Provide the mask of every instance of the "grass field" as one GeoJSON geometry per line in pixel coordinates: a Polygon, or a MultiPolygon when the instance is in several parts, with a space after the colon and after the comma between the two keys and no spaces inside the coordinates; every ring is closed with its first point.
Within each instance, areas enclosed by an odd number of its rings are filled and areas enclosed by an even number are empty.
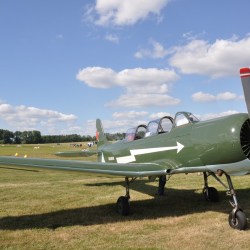
{"type": "MultiPolygon", "coordinates": [[[[217,203],[209,203],[205,201],[202,193],[203,181],[203,175],[192,174],[186,175],[173,175],[167,184],[166,196],[162,197],[155,196],[157,188],[157,182],[147,182],[146,179],[135,181],[131,186],[131,215],[123,218],[115,212],[115,204],[118,197],[125,194],[123,178],[91,175],[68,172],[59,172],[46,170],[34,171],[8,169],[1,166],[0,174],[0,249],[112,249],[250,249],[250,230],[240,231],[231,229],[228,223],[228,214],[231,209],[223,187],[212,179],[208,179],[211,186],[218,188],[221,200],[217,203]]],[[[0,146],[0,155],[13,155],[18,152],[19,156],[27,155],[31,157],[53,157],[54,152],[71,149],[67,143],[60,145],[39,145],[39,149],[34,149],[34,145],[17,147],[13,146],[0,146]]],[[[250,214],[250,176],[232,178],[241,205],[249,218],[250,214]]],[[[94,161],[95,157],[85,159],[94,161]]]]}

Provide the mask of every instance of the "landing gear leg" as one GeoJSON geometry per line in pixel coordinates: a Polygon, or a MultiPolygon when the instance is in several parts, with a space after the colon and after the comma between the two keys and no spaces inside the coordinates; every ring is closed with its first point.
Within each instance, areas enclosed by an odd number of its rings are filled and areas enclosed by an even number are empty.
{"type": "Polygon", "coordinates": [[[209,201],[213,202],[217,202],[219,201],[219,197],[217,189],[213,187],[209,187],[208,184],[208,178],[209,174],[207,172],[203,172],[204,178],[204,184],[203,193],[206,200],[209,201]]]}
{"type": "MultiPolygon", "coordinates": [[[[116,205],[117,211],[120,215],[121,215],[125,216],[129,214],[130,212],[130,208],[129,201],[130,197],[129,188],[129,178],[127,177],[125,177],[126,188],[126,192],[125,196],[120,196],[117,201],[117,207],[116,205]]],[[[133,178],[132,180],[134,180],[133,178]]]]}
{"type": "Polygon", "coordinates": [[[237,200],[236,194],[234,189],[233,184],[229,175],[224,172],[225,175],[227,179],[229,189],[228,190],[227,194],[232,197],[232,201],[231,199],[230,203],[232,205],[233,209],[230,213],[228,218],[229,224],[232,228],[240,230],[245,230],[247,226],[247,221],[246,216],[242,209],[241,209],[237,200]]]}
{"type": "Polygon", "coordinates": [[[158,191],[158,195],[163,196],[164,194],[166,182],[166,175],[163,175],[159,177],[159,182],[158,191]]]}
{"type": "Polygon", "coordinates": [[[242,209],[240,207],[239,203],[238,203],[236,195],[231,178],[229,175],[222,170],[217,170],[217,174],[219,177],[225,174],[227,180],[228,186],[227,186],[213,173],[208,173],[204,172],[204,187],[203,192],[206,199],[206,200],[211,201],[218,201],[218,193],[216,189],[208,186],[208,176],[212,175],[215,179],[227,189],[227,195],[231,197],[233,199],[229,201],[233,208],[233,209],[230,213],[228,218],[229,224],[232,228],[240,230],[245,230],[247,226],[247,221],[246,216],[242,209]]]}

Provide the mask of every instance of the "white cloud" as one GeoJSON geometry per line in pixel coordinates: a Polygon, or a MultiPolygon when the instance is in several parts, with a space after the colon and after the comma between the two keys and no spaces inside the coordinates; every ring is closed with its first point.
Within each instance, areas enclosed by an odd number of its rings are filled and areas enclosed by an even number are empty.
{"type": "Polygon", "coordinates": [[[145,20],[147,18],[151,15],[157,16],[159,21],[160,17],[160,13],[163,8],[171,1],[169,0],[156,0],[152,1],[136,0],[97,0],[94,6],[92,5],[87,6],[85,14],[85,18],[90,21],[96,24],[101,26],[114,25],[119,26],[128,25],[132,25],[141,20],[145,20]]]}
{"type": "Polygon", "coordinates": [[[146,49],[141,49],[134,54],[135,57],[139,59],[147,57],[156,59],[159,58],[163,58],[171,52],[167,50],[163,47],[163,45],[158,42],[152,40],[151,39],[150,44],[152,44],[153,48],[152,50],[146,49]]]}
{"type": "Polygon", "coordinates": [[[226,116],[236,114],[240,112],[233,110],[227,110],[229,111],[225,111],[220,113],[209,113],[201,115],[199,115],[195,114],[196,117],[203,121],[217,118],[226,116]]]}
{"type": "MultiPolygon", "coordinates": [[[[83,130],[83,127],[79,126],[70,126],[65,129],[62,129],[60,132],[60,134],[78,134],[83,135],[81,134],[87,135],[89,134],[84,133],[87,131],[83,130]]],[[[58,132],[58,131],[54,133],[55,134],[59,133],[58,132]]]]}
{"type": "Polygon", "coordinates": [[[13,106],[9,104],[4,103],[0,104],[0,116],[2,120],[3,120],[11,126],[16,130],[35,130],[33,129],[39,130],[42,128],[48,131],[58,125],[59,122],[65,125],[69,125],[76,121],[77,117],[73,114],[69,114],[69,115],[61,113],[57,111],[42,109],[37,108],[33,107],[28,107],[23,105],[17,106],[13,106]]]}
{"type": "MultiPolygon", "coordinates": [[[[126,117],[125,117],[122,119],[103,120],[102,121],[102,122],[105,134],[106,133],[115,133],[119,132],[120,133],[124,133],[130,128],[138,126],[140,124],[147,124],[147,121],[140,119],[130,118],[132,119],[126,119],[126,117]]],[[[86,124],[87,131],[88,133],[86,134],[95,135],[96,130],[95,129],[95,121],[91,120],[88,120],[86,124]]]]}
{"type": "Polygon", "coordinates": [[[223,92],[225,93],[220,93],[216,95],[216,99],[219,100],[228,101],[232,100],[236,100],[243,99],[243,98],[242,94],[241,96],[237,96],[235,93],[229,92],[223,92]]]}
{"type": "Polygon", "coordinates": [[[171,114],[166,112],[157,112],[159,113],[154,113],[149,116],[149,118],[153,120],[161,118],[165,116],[171,116],[171,114]]]}
{"type": "Polygon", "coordinates": [[[93,67],[89,67],[79,70],[79,71],[76,77],[79,80],[85,82],[88,86],[98,88],[109,88],[117,85],[116,81],[116,72],[109,68],[93,67]]]}
{"type": "MultiPolygon", "coordinates": [[[[147,115],[148,117],[148,112],[146,111],[138,111],[130,110],[132,111],[124,112],[117,112],[113,113],[112,118],[111,120],[104,120],[102,121],[104,129],[104,131],[110,133],[114,133],[118,132],[123,133],[127,131],[130,128],[138,126],[140,124],[147,124],[148,122],[147,115]]],[[[88,130],[89,134],[94,135],[95,133],[95,121],[90,119],[87,123],[86,127],[88,130]]]]}
{"type": "Polygon", "coordinates": [[[125,88],[126,92],[124,95],[122,95],[116,100],[109,103],[108,106],[116,105],[117,106],[128,107],[132,108],[133,107],[155,106],[172,105],[176,105],[181,101],[165,94],[169,92],[169,86],[179,79],[178,75],[173,70],[152,68],[144,69],[142,68],[126,69],[119,72],[115,72],[114,70],[107,68],[93,67],[89,67],[79,71],[77,75],[77,79],[87,84],[88,86],[98,88],[110,88],[116,86],[120,87],[125,88]]]}
{"type": "Polygon", "coordinates": [[[137,120],[139,117],[143,117],[148,115],[148,112],[146,111],[129,111],[127,112],[117,112],[113,113],[112,117],[115,119],[128,119],[126,118],[132,119],[136,118],[137,120]]]}
{"type": "MultiPolygon", "coordinates": [[[[122,132],[120,133],[125,132],[130,128],[138,126],[139,124],[143,124],[147,125],[148,124],[150,120],[154,120],[158,118],[160,118],[167,115],[172,116],[168,113],[164,112],[155,113],[151,114],[149,112],[145,111],[138,111],[130,110],[132,111],[124,112],[117,112],[113,113],[112,118],[111,120],[102,120],[104,131],[107,132],[111,133],[122,132]]],[[[95,125],[95,121],[89,119],[87,127],[90,128],[94,128],[95,125]]],[[[94,134],[94,129],[92,129],[92,133],[90,134],[94,134]]]]}
{"type": "Polygon", "coordinates": [[[197,102],[202,102],[219,101],[227,101],[243,99],[243,96],[237,96],[235,93],[229,92],[220,93],[216,95],[214,95],[200,91],[201,92],[197,92],[192,95],[192,99],[197,102]]]}
{"type": "Polygon", "coordinates": [[[165,94],[126,94],[121,96],[118,99],[107,104],[107,106],[133,108],[131,107],[139,108],[146,107],[159,106],[163,106],[176,105],[180,103],[180,99],[174,98],[165,94]]]}
{"type": "Polygon", "coordinates": [[[197,34],[193,34],[193,33],[194,32],[190,31],[185,33],[181,36],[187,40],[197,40],[202,37],[205,37],[203,36],[207,33],[204,31],[201,31],[203,32],[197,34]]]}
{"type": "Polygon", "coordinates": [[[174,82],[179,79],[178,75],[173,70],[152,68],[143,69],[143,68],[126,69],[119,72],[115,72],[115,71],[109,68],[93,67],[88,67],[79,71],[76,77],[78,80],[82,81],[91,87],[100,88],[110,88],[116,86],[125,87],[128,91],[132,92],[149,93],[151,92],[156,93],[166,93],[168,90],[168,85],[174,82]]]}
{"type": "Polygon", "coordinates": [[[238,74],[240,68],[249,65],[250,51],[250,37],[248,36],[240,40],[235,36],[231,37],[233,38],[227,40],[219,39],[212,43],[202,40],[193,40],[186,44],[186,45],[175,47],[173,56],[169,60],[171,66],[177,67],[182,73],[187,74],[194,74],[207,75],[214,78],[218,77],[227,76],[233,76],[238,74]]]}
{"type": "Polygon", "coordinates": [[[116,35],[108,34],[105,36],[105,40],[109,41],[113,43],[118,44],[119,42],[119,37],[116,35]]]}
{"type": "Polygon", "coordinates": [[[165,69],[149,68],[145,69],[141,68],[136,68],[134,69],[126,69],[122,71],[117,74],[117,81],[120,86],[126,87],[128,92],[137,93],[142,93],[140,94],[147,93],[164,93],[168,92],[168,85],[173,83],[174,82],[179,79],[179,78],[176,73],[172,70],[165,69]]]}

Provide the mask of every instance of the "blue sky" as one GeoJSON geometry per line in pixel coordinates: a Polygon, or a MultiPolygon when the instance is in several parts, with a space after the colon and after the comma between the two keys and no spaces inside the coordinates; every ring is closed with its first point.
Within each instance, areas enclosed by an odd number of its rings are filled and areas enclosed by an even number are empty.
{"type": "Polygon", "coordinates": [[[0,0],[0,128],[7,129],[12,131],[39,130],[44,134],[95,134],[95,118],[101,118],[107,132],[124,131],[128,128],[168,114],[172,115],[181,110],[190,111],[203,120],[238,112],[246,112],[246,108],[239,76],[239,68],[250,66],[250,37],[249,18],[250,0],[213,0],[209,1],[193,0],[107,0],[87,1],[45,0],[41,1],[29,0],[0,0]]]}

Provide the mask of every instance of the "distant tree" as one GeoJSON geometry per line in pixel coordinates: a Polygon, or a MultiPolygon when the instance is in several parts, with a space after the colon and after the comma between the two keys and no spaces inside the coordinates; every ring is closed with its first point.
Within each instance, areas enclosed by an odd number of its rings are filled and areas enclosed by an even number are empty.
{"type": "Polygon", "coordinates": [[[40,131],[39,131],[33,130],[35,131],[24,131],[22,134],[22,143],[27,144],[31,144],[42,143],[42,137],[40,131]]]}
{"type": "Polygon", "coordinates": [[[14,133],[10,131],[6,130],[3,131],[3,136],[2,134],[3,138],[2,139],[4,144],[9,144],[13,143],[14,139],[14,133]]]}
{"type": "Polygon", "coordinates": [[[18,131],[14,132],[14,143],[17,144],[21,144],[22,140],[22,132],[21,131],[18,131]]]}
{"type": "Polygon", "coordinates": [[[42,137],[40,131],[38,131],[34,130],[33,132],[32,130],[32,143],[37,144],[38,143],[42,143],[43,142],[42,137]]]}
{"type": "MultiPolygon", "coordinates": [[[[48,143],[62,143],[73,142],[92,141],[96,141],[96,137],[95,136],[83,135],[83,136],[75,134],[65,135],[44,135],[42,136],[40,131],[35,130],[31,131],[22,131],[24,132],[18,131],[14,132],[14,133],[8,130],[0,129],[0,143],[7,144],[11,144],[13,143],[18,144],[22,143],[23,144],[27,144],[48,143]]],[[[114,133],[116,134],[107,133],[106,135],[108,140],[112,141],[117,140],[122,140],[124,137],[124,133],[114,133]]]]}
{"type": "Polygon", "coordinates": [[[23,144],[27,144],[31,143],[31,135],[30,131],[23,131],[22,136],[22,142],[23,144]]]}
{"type": "Polygon", "coordinates": [[[3,143],[3,131],[5,130],[1,129],[0,130],[0,143],[3,143]]]}

